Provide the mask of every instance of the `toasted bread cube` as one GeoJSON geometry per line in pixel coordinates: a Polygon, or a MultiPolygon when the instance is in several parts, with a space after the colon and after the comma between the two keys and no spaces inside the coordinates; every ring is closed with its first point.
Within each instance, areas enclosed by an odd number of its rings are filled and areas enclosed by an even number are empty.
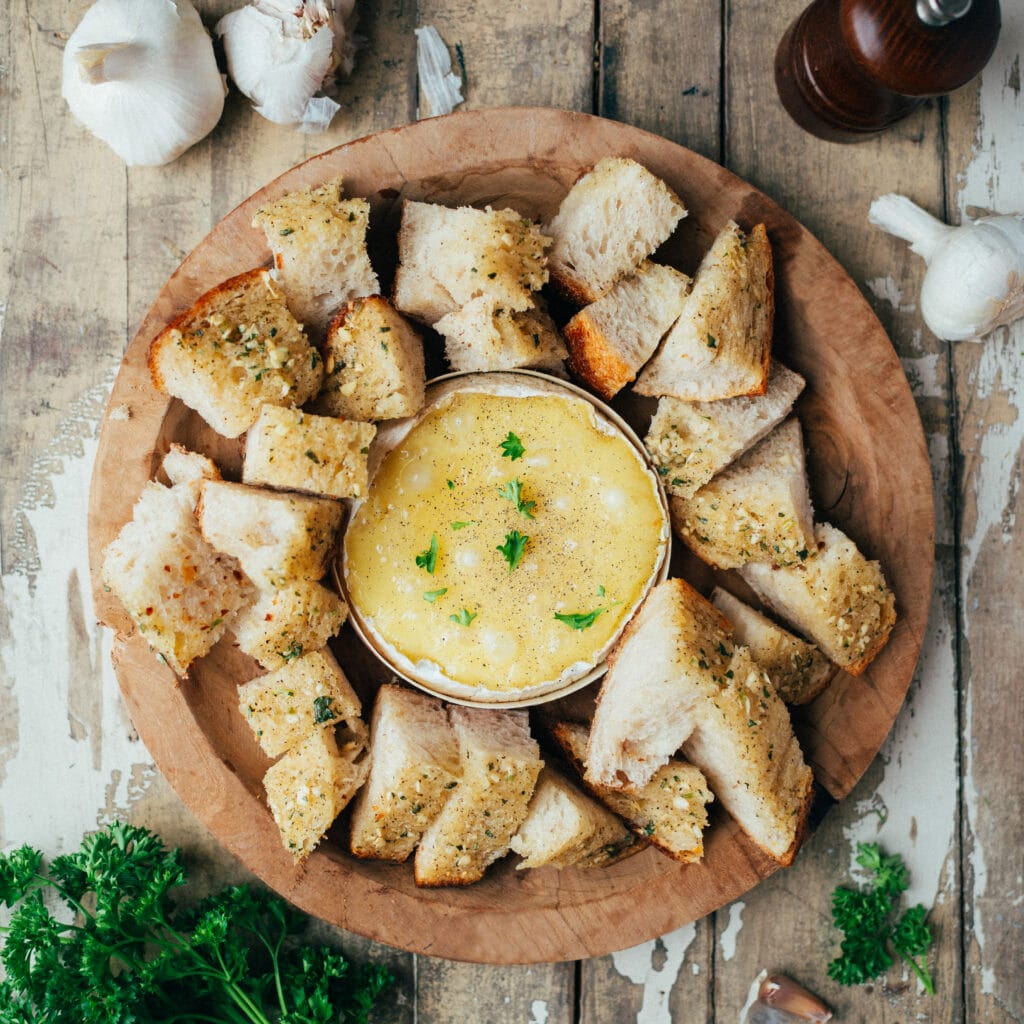
{"type": "Polygon", "coordinates": [[[776,429],[689,498],[671,497],[670,502],[671,521],[677,534],[704,561],[720,568],[736,568],[753,561],[785,566],[804,560],[813,544],[813,515],[808,488],[800,422],[794,417],[776,429]]]}
{"type": "Polygon", "coordinates": [[[713,402],[688,402],[669,397],[661,397],[644,443],[659,471],[667,492],[683,498],[690,498],[713,477],[764,437],[785,419],[805,385],[802,377],[773,360],[770,368],[767,392],[762,396],[744,396],[713,402]]]}
{"type": "Polygon", "coordinates": [[[443,704],[437,699],[389,683],[379,688],[372,714],[370,740],[373,762],[368,780],[354,804],[351,820],[350,850],[357,857],[382,859],[400,862],[406,860],[427,827],[437,816],[458,783],[461,772],[458,745],[443,704]]]}
{"type": "Polygon", "coordinates": [[[655,264],[645,260],[633,274],[618,281],[606,295],[577,313],[565,326],[564,333],[570,349],[570,367],[573,373],[606,399],[610,399],[634,379],[641,368],[652,356],[661,340],[679,316],[691,285],[690,278],[672,268],[655,264]]]}
{"type": "Polygon", "coordinates": [[[545,229],[554,239],[549,259],[552,281],[564,296],[580,305],[595,302],[608,293],[617,281],[629,275],[669,237],[687,212],[679,197],[662,181],[641,165],[631,159],[609,157],[601,160],[575,183],[562,202],[556,216],[545,229]]]}
{"type": "Polygon", "coordinates": [[[287,308],[284,297],[267,270],[257,269],[234,277],[202,296],[189,310],[175,319],[154,339],[149,352],[149,368],[156,388],[178,398],[200,415],[217,433],[233,439],[251,427],[263,405],[301,406],[318,392],[323,376],[322,361],[287,308]]]}
{"type": "Polygon", "coordinates": [[[526,368],[561,373],[567,353],[565,345],[547,310],[542,306],[518,312],[502,307],[495,308],[489,297],[483,296],[471,301],[458,310],[445,316],[433,326],[446,339],[445,350],[446,358],[454,371],[484,371],[526,368]]]}
{"type": "Polygon", "coordinates": [[[337,662],[327,648],[292,659],[279,670],[260,677],[238,687],[239,707],[266,754],[271,757],[277,757],[297,745],[319,728],[332,728],[341,721],[360,718],[361,706],[358,698],[337,662]]]}
{"type": "Polygon", "coordinates": [[[496,210],[462,207],[455,209],[425,203],[405,201],[399,237],[399,263],[394,282],[394,303],[399,310],[431,325],[478,297],[484,296],[495,306],[514,311],[526,310],[534,304],[533,295],[548,279],[545,252],[550,241],[535,224],[511,209],[496,210]]]}
{"type": "Polygon", "coordinates": [[[336,309],[352,298],[377,294],[380,289],[377,277],[370,263],[366,247],[366,235],[369,219],[369,204],[362,198],[344,200],[341,176],[318,187],[296,190],[261,208],[253,219],[253,226],[263,229],[273,255],[279,282],[292,312],[298,321],[317,332],[323,332],[336,309]]]}
{"type": "Polygon", "coordinates": [[[103,584],[117,596],[147,642],[180,678],[185,676],[191,662],[207,653],[225,632],[229,618],[256,598],[255,589],[242,571],[236,559],[217,551],[203,539],[194,513],[197,494],[196,484],[182,483],[170,488],[148,482],[133,509],[133,517],[106,548],[101,572],[103,584]]]}
{"type": "Polygon", "coordinates": [[[317,580],[323,577],[334,547],[343,512],[342,506],[332,500],[278,492],[231,482],[208,481],[203,484],[202,495],[197,512],[203,535],[216,549],[238,558],[245,572],[259,587],[280,588],[300,580],[317,580]]]}
{"type": "Polygon", "coordinates": [[[200,483],[204,480],[221,480],[220,471],[212,460],[206,456],[189,450],[177,443],[172,443],[160,466],[173,485],[200,483]]]}
{"type": "Polygon", "coordinates": [[[266,405],[247,435],[243,467],[244,484],[261,485],[333,498],[361,497],[366,493],[368,481],[367,454],[377,429],[372,425],[266,405]]]}
{"type": "Polygon", "coordinates": [[[412,416],[423,405],[425,390],[423,339],[402,316],[381,296],[350,301],[330,323],[324,347],[326,379],[314,407],[316,412],[362,421],[378,421],[412,416]]]}
{"type": "Polygon", "coordinates": [[[835,668],[815,645],[805,642],[721,588],[715,588],[710,596],[714,606],[725,615],[732,625],[734,641],[748,648],[760,668],[765,671],[782,700],[789,705],[798,705],[810,702],[824,690],[835,674],[835,668]]]}
{"type": "Polygon", "coordinates": [[[852,540],[836,528],[827,524],[817,524],[814,529],[814,543],[806,560],[785,568],[753,563],[742,568],[741,575],[765,604],[818,646],[825,655],[851,675],[860,675],[885,644],[896,620],[895,597],[888,587],[878,562],[866,559],[852,540]]]}
{"type": "Polygon", "coordinates": [[[489,865],[507,853],[513,836],[524,821],[542,764],[537,743],[530,736],[528,714],[524,711],[506,711],[451,707],[448,712],[459,746],[462,777],[436,819],[425,829],[415,856],[415,881],[420,886],[464,885],[480,880],[489,865]]]}
{"type": "Polygon", "coordinates": [[[690,401],[712,401],[744,395],[763,395],[767,389],[774,316],[774,283],[771,249],[763,223],[755,226],[748,236],[733,222],[729,222],[715,241],[699,267],[694,285],[678,321],[663,341],[662,346],[637,379],[635,390],[642,395],[667,395],[690,401]]]}
{"type": "Polygon", "coordinates": [[[647,784],[632,791],[619,790],[586,781],[586,754],[588,739],[588,727],[580,723],[562,722],[555,725],[553,734],[568,759],[593,794],[624,820],[641,845],[653,844],[662,852],[682,863],[691,863],[702,859],[704,851],[703,834],[708,818],[706,806],[714,799],[703,775],[695,766],[679,759],[671,759],[657,771],[647,784]]]}
{"type": "Polygon", "coordinates": [[[262,591],[256,603],[240,615],[232,625],[239,647],[269,670],[278,669],[307,652],[320,650],[340,629],[348,614],[348,607],[337,594],[318,583],[307,581],[298,581],[283,589],[262,591]]]}
{"type": "Polygon", "coordinates": [[[369,765],[367,757],[360,760],[364,748],[358,736],[348,736],[340,749],[332,729],[317,729],[264,773],[264,783],[268,804],[280,831],[284,847],[291,852],[296,864],[309,856],[337,817],[350,801],[365,779],[369,765]]]}
{"type": "Polygon", "coordinates": [[[645,786],[678,749],[705,774],[711,789],[752,841],[781,864],[790,864],[801,841],[812,794],[813,779],[792,732],[788,711],[745,647],[734,647],[728,621],[681,579],[671,579],[653,589],[612,656],[593,721],[588,746],[587,781],[630,792],[645,786]]]}
{"type": "Polygon", "coordinates": [[[516,870],[548,866],[560,869],[572,865],[587,867],[605,866],[626,853],[638,849],[633,836],[622,820],[590,797],[580,791],[555,770],[545,766],[540,775],[525,819],[510,844],[512,850],[523,858],[516,870]]]}

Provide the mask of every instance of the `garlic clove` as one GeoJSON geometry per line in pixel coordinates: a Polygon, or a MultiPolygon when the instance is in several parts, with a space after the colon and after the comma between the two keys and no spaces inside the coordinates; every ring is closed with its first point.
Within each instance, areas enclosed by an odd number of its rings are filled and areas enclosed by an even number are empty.
{"type": "Polygon", "coordinates": [[[438,31],[432,25],[414,29],[417,41],[417,65],[420,102],[417,112],[418,119],[451,113],[455,106],[464,102],[461,91],[462,79],[453,73],[449,51],[438,31]]]}

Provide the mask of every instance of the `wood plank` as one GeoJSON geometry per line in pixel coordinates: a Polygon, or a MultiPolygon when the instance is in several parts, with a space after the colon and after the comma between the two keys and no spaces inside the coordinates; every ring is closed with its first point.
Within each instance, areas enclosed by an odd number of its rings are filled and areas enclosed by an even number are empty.
{"type": "MultiPolygon", "coordinates": [[[[726,164],[766,191],[808,226],[849,270],[870,299],[894,343],[912,383],[928,441],[936,487],[937,558],[931,618],[921,663],[904,709],[881,755],[849,798],[832,810],[791,869],[778,873],[731,908],[716,912],[715,1019],[733,1024],[746,1000],[751,982],[761,967],[787,971],[832,1004],[840,1017],[896,1022],[924,1012],[935,1021],[961,1019],[956,785],[956,715],[954,678],[955,594],[950,473],[948,362],[946,348],[923,328],[915,304],[922,270],[901,244],[869,227],[865,218],[870,200],[885,191],[901,191],[932,207],[942,202],[942,139],[938,109],[932,104],[879,139],[848,147],[826,143],[804,133],[791,122],[778,101],[773,82],[774,48],[798,8],[762,1],[727,4],[726,164]],[[837,949],[837,933],[831,928],[829,902],[834,886],[847,883],[854,842],[876,840],[908,861],[914,882],[912,897],[936,908],[931,919],[939,937],[931,961],[939,994],[925,999],[904,972],[894,968],[883,985],[844,990],[827,978],[826,965],[837,949]],[[932,806],[929,821],[914,818],[922,806],[932,806]]],[[[826,519],[828,497],[818,492],[819,516],[826,519]]]]}
{"type": "MultiPolygon", "coordinates": [[[[1020,698],[1020,670],[1024,641],[1018,625],[1024,601],[1024,537],[1019,525],[1021,463],[1024,456],[1024,416],[1020,415],[1024,383],[1020,355],[1024,341],[1024,323],[1019,322],[976,344],[965,342],[952,344],[958,415],[957,434],[960,462],[957,490],[961,505],[960,558],[962,718],[965,993],[967,1019],[998,1023],[1024,1020],[1024,882],[1021,871],[1024,825],[1019,813],[1005,813],[1006,800],[1019,804],[1024,787],[1024,750],[1017,739],[1024,728],[1024,705],[1020,698]]],[[[1002,4],[1003,26],[998,48],[979,81],[949,98],[950,163],[948,173],[949,219],[955,222],[987,212],[1024,211],[1021,122],[1024,112],[1020,73],[1020,43],[1024,35],[1024,11],[1019,4],[1002,4]]]]}

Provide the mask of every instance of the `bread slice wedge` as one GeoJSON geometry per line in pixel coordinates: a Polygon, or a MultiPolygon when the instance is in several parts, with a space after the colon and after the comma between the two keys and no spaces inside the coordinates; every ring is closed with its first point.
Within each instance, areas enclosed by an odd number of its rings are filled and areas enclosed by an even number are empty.
{"type": "Polygon", "coordinates": [[[374,756],[369,778],[354,803],[350,823],[350,849],[354,856],[403,862],[408,858],[426,828],[437,816],[459,782],[461,770],[458,745],[443,704],[439,700],[394,684],[385,684],[378,690],[370,722],[370,746],[374,756]]]}
{"type": "Polygon", "coordinates": [[[763,396],[744,396],[713,402],[689,402],[669,397],[661,397],[644,442],[668,493],[687,499],[713,477],[764,437],[786,418],[805,385],[804,379],[774,359],[770,368],[767,391],[763,396]]]}
{"type": "Polygon", "coordinates": [[[486,297],[493,306],[521,312],[534,306],[533,293],[547,282],[546,250],[551,241],[532,222],[511,209],[452,208],[407,200],[404,204],[399,237],[399,263],[394,282],[394,305],[402,312],[431,325],[477,297],[486,297]]]}
{"type": "Polygon", "coordinates": [[[517,312],[501,306],[495,308],[489,296],[481,296],[442,318],[433,326],[445,339],[445,354],[452,370],[481,372],[524,368],[542,370],[564,376],[564,361],[567,355],[565,343],[542,302],[535,307],[517,312]]]}
{"type": "Polygon", "coordinates": [[[344,199],[341,176],[320,186],[294,191],[258,209],[252,225],[263,230],[272,252],[280,286],[296,319],[315,333],[322,333],[338,308],[350,299],[379,293],[380,286],[367,254],[366,239],[370,208],[365,198],[344,199]]]}
{"type": "Polygon", "coordinates": [[[629,275],[670,236],[687,212],[681,200],[665,183],[636,161],[628,158],[610,157],[601,160],[575,183],[563,200],[556,215],[545,229],[553,239],[549,261],[552,283],[564,297],[579,305],[595,302],[610,291],[617,281],[629,275]]]}
{"type": "Polygon", "coordinates": [[[418,886],[467,885],[481,879],[488,866],[508,852],[511,840],[524,822],[542,764],[538,746],[530,735],[528,714],[524,711],[488,710],[450,706],[449,716],[458,741],[462,775],[437,818],[426,829],[415,854],[415,879],[418,886]]]}
{"type": "Polygon", "coordinates": [[[887,585],[879,562],[866,558],[843,532],[828,524],[816,524],[814,531],[814,543],[806,560],[786,568],[776,568],[764,563],[750,563],[739,571],[763,603],[815,644],[836,664],[852,675],[860,675],[884,646],[896,620],[895,597],[887,585]]]}
{"type": "Polygon", "coordinates": [[[586,754],[588,742],[588,726],[582,723],[563,721],[553,725],[552,733],[567,758],[592,794],[611,810],[624,819],[640,846],[653,845],[663,853],[682,863],[691,863],[702,859],[704,850],[703,832],[708,820],[706,807],[713,799],[703,775],[695,766],[674,757],[658,769],[647,784],[630,791],[615,789],[586,781],[586,754]]]}
{"type": "Polygon", "coordinates": [[[357,421],[378,421],[412,416],[424,403],[425,381],[423,341],[418,332],[380,295],[349,301],[331,321],[323,348],[326,375],[322,389],[313,406],[315,412],[357,421]]]}
{"type": "Polygon", "coordinates": [[[564,332],[570,353],[570,367],[573,373],[605,399],[610,399],[634,379],[641,368],[654,353],[663,337],[679,316],[691,285],[690,278],[676,270],[644,260],[633,274],[618,281],[608,293],[576,314],[565,326],[564,332]]]}
{"type": "MultiPolygon", "coordinates": [[[[180,484],[200,484],[204,480],[221,480],[221,473],[213,460],[199,453],[191,451],[177,443],[172,443],[161,464],[162,469],[172,486],[180,484]]],[[[198,487],[195,494],[198,501],[198,487]]]]}
{"type": "Polygon", "coordinates": [[[749,451],[688,498],[670,497],[671,522],[676,533],[703,561],[718,568],[736,568],[751,562],[765,562],[776,565],[792,565],[806,559],[814,543],[813,509],[810,501],[800,423],[795,417],[776,428],[749,451]]]}
{"type": "Polygon", "coordinates": [[[763,395],[767,388],[774,315],[772,252],[764,225],[759,223],[747,235],[731,220],[715,240],[699,267],[694,284],[681,315],[656,354],[637,379],[635,389],[639,394],[657,396],[667,395],[689,401],[712,401],[744,395],[763,395]]]}
{"type": "Polygon", "coordinates": [[[230,438],[238,437],[254,423],[263,405],[302,406],[318,392],[323,378],[322,360],[287,307],[284,296],[266,269],[256,269],[232,278],[200,297],[190,309],[171,322],[153,341],[149,353],[149,367],[154,385],[194,409],[217,433],[230,438]]]}
{"type": "Polygon", "coordinates": [[[824,690],[835,674],[835,668],[815,645],[805,642],[723,589],[716,587],[711,594],[711,602],[732,624],[734,641],[748,648],[759,667],[765,671],[778,694],[787,705],[807,704],[824,690]]]}
{"type": "Polygon", "coordinates": [[[669,579],[651,592],[614,652],[599,697],[589,739],[587,778],[592,783],[626,791],[642,789],[678,750],[705,775],[711,790],[755,844],[783,865],[791,862],[801,839],[812,792],[812,776],[793,734],[787,709],[746,649],[735,647],[727,619],[681,579],[669,579]]]}
{"type": "Polygon", "coordinates": [[[606,809],[603,805],[581,791],[553,768],[545,766],[540,775],[525,819],[510,844],[512,850],[523,858],[516,870],[544,867],[562,868],[575,865],[584,868],[605,866],[639,849],[634,836],[619,817],[606,809]]]}

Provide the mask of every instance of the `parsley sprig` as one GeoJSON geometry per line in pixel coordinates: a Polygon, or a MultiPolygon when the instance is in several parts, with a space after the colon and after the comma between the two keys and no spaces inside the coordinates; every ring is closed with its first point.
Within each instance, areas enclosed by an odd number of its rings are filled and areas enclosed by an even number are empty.
{"type": "Polygon", "coordinates": [[[564,623],[574,630],[583,630],[591,627],[602,613],[608,609],[603,607],[599,607],[587,613],[555,613],[554,618],[559,621],[564,623]]]}
{"type": "Polygon", "coordinates": [[[498,487],[500,497],[513,503],[516,507],[517,512],[530,520],[535,518],[533,511],[537,504],[536,500],[524,500],[522,496],[523,484],[518,477],[498,487]]]}
{"type": "Polygon", "coordinates": [[[511,460],[514,461],[524,456],[525,450],[519,437],[514,433],[510,431],[505,440],[501,442],[500,446],[503,452],[502,457],[507,457],[511,460]]]}
{"type": "Polygon", "coordinates": [[[427,550],[415,556],[415,563],[417,567],[425,569],[429,574],[433,574],[436,567],[438,552],[438,540],[436,534],[432,534],[430,545],[427,550]]]}
{"type": "Polygon", "coordinates": [[[520,534],[519,531],[514,530],[506,534],[504,544],[495,547],[500,552],[509,566],[509,573],[515,570],[525,554],[526,546],[529,540],[529,536],[520,534]]]}
{"type": "Polygon", "coordinates": [[[64,1020],[95,1024],[169,1024],[188,1020],[230,1024],[318,1024],[339,1019],[366,1024],[374,1000],[392,979],[382,967],[355,967],[335,948],[299,944],[305,919],[283,900],[245,885],[227,887],[190,910],[179,910],[171,893],[185,882],[186,872],[179,850],[167,850],[159,838],[145,829],[118,822],[84,839],[78,851],[56,858],[45,874],[40,851],[24,846],[0,857],[0,902],[14,909],[1,955],[7,978],[0,983],[0,1019],[11,1024],[64,1020]],[[61,899],[70,913],[54,916],[42,896],[47,890],[61,899]]]}
{"type": "Polygon", "coordinates": [[[873,876],[868,890],[857,890],[837,886],[832,896],[832,916],[834,925],[844,933],[840,955],[829,964],[828,975],[843,985],[861,984],[884,974],[894,963],[890,948],[907,962],[929,994],[934,994],[934,986],[927,964],[926,956],[932,942],[932,935],[926,923],[928,911],[920,904],[908,909],[895,922],[900,896],[909,886],[908,871],[899,855],[884,855],[877,844],[858,844],[857,863],[873,876]]]}

